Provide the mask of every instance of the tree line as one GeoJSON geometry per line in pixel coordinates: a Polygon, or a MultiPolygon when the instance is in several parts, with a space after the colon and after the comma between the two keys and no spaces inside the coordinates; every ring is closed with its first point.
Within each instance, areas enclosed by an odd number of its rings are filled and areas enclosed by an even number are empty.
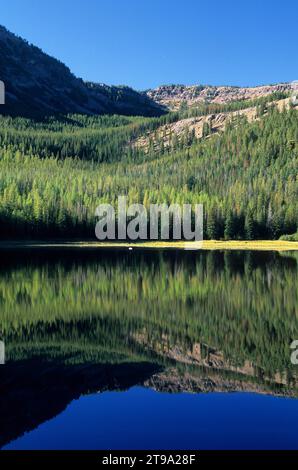
{"type": "Polygon", "coordinates": [[[100,203],[107,202],[116,205],[118,195],[127,195],[129,203],[142,203],[147,207],[152,203],[203,203],[205,212],[205,238],[246,239],[274,239],[297,232],[298,206],[297,144],[298,140],[298,118],[296,109],[279,111],[271,105],[258,121],[249,124],[243,116],[227,125],[225,132],[198,140],[190,132],[186,132],[185,137],[170,148],[149,148],[149,153],[132,145],[134,139],[151,131],[154,126],[164,124],[166,117],[150,118],[111,116],[93,117],[73,115],[40,122],[16,118],[0,118],[0,217],[2,238],[94,238],[95,210],[100,203]]]}

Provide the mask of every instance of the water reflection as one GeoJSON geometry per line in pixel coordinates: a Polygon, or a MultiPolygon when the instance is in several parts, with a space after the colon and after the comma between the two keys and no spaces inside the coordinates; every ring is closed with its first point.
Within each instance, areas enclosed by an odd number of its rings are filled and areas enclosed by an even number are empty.
{"type": "Polygon", "coordinates": [[[122,251],[24,251],[1,254],[0,289],[0,323],[1,337],[5,342],[6,365],[0,367],[0,417],[1,421],[0,446],[58,414],[74,399],[93,392],[112,390],[125,390],[138,385],[161,392],[188,392],[249,391],[285,396],[297,396],[297,368],[290,363],[290,343],[298,337],[297,311],[298,289],[297,256],[292,254],[237,252],[139,252],[129,253],[122,251]]]}

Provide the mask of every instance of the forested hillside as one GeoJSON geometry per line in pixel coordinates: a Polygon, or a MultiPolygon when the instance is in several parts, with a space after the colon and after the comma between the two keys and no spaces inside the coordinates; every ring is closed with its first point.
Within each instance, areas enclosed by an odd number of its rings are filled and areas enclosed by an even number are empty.
{"type": "MultiPolygon", "coordinates": [[[[203,203],[205,212],[205,237],[232,239],[277,238],[297,231],[298,205],[298,157],[297,153],[298,131],[298,112],[294,108],[279,110],[273,105],[267,105],[271,98],[256,103],[259,117],[253,122],[247,122],[246,116],[239,116],[228,122],[224,132],[213,134],[212,129],[205,128],[203,138],[198,138],[187,129],[167,147],[163,143],[163,136],[157,131],[163,126],[172,122],[177,122],[189,112],[206,114],[210,111],[207,107],[190,111],[184,110],[157,118],[70,115],[36,121],[22,118],[0,117],[0,218],[2,239],[12,238],[94,238],[95,218],[95,208],[102,202],[116,203],[118,195],[128,195],[129,202],[143,203],[147,206],[151,203],[203,203]],[[151,145],[146,149],[134,146],[136,139],[156,132],[158,145],[151,145]]],[[[248,106],[246,102],[227,105],[238,109],[248,106]]],[[[223,104],[221,111],[227,111],[223,104]]]]}

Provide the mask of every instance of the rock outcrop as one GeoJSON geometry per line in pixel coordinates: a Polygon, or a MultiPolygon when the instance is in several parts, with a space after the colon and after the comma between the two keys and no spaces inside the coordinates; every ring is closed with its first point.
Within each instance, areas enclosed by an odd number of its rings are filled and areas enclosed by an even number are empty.
{"type": "Polygon", "coordinates": [[[197,104],[208,103],[226,104],[234,101],[255,99],[278,92],[287,92],[291,90],[291,85],[288,83],[281,83],[281,84],[252,87],[216,86],[210,86],[196,85],[192,86],[176,85],[169,85],[161,86],[155,89],[151,89],[146,92],[148,97],[157,103],[171,110],[178,110],[183,102],[188,106],[193,106],[197,104]]]}

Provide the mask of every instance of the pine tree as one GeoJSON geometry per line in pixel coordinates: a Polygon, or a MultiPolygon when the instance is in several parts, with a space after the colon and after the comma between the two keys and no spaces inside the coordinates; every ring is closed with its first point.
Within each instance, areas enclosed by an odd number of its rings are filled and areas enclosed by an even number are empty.
{"type": "Polygon", "coordinates": [[[248,240],[253,240],[255,237],[255,226],[253,217],[251,212],[250,211],[246,214],[245,221],[245,238],[248,240]]]}
{"type": "Polygon", "coordinates": [[[218,238],[218,225],[216,219],[216,217],[213,211],[212,211],[208,214],[207,221],[207,235],[209,239],[213,240],[218,238]]]}
{"type": "Polygon", "coordinates": [[[228,211],[225,221],[224,236],[226,240],[228,240],[233,239],[235,234],[234,217],[232,211],[228,211]]]}

